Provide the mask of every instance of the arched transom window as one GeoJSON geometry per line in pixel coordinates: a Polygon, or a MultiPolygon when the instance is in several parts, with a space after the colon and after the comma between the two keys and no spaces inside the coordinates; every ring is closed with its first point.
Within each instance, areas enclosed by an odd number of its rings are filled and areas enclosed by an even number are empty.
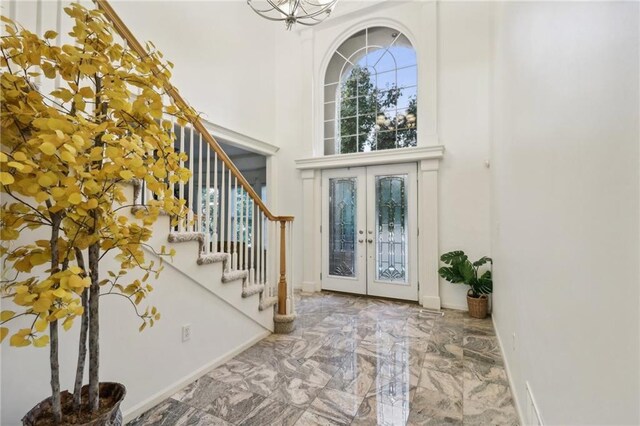
{"type": "Polygon", "coordinates": [[[325,155],[371,151],[416,146],[417,142],[417,66],[416,53],[407,37],[398,31],[388,27],[371,27],[356,33],[343,42],[331,58],[325,75],[324,98],[324,145],[325,155]]]}

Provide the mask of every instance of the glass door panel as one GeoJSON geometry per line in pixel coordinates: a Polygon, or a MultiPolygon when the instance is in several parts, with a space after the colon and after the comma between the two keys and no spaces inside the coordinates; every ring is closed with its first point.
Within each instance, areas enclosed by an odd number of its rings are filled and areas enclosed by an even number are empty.
{"type": "Polygon", "coordinates": [[[377,296],[418,301],[417,265],[417,164],[398,164],[396,165],[373,166],[367,167],[367,239],[367,294],[377,296]]]}
{"type": "Polygon", "coordinates": [[[406,187],[407,175],[375,176],[376,225],[375,230],[375,241],[377,246],[376,267],[376,280],[407,284],[407,276],[406,272],[407,264],[407,200],[405,191],[406,187]]]}
{"type": "Polygon", "coordinates": [[[345,277],[355,277],[356,273],[356,228],[357,200],[356,193],[358,180],[354,177],[347,178],[329,178],[329,275],[345,277]]]}
{"type": "Polygon", "coordinates": [[[330,170],[323,172],[322,185],[322,203],[323,207],[322,218],[322,289],[362,294],[366,294],[366,247],[364,243],[364,229],[366,225],[366,174],[364,168],[352,168],[350,169],[330,170]]]}

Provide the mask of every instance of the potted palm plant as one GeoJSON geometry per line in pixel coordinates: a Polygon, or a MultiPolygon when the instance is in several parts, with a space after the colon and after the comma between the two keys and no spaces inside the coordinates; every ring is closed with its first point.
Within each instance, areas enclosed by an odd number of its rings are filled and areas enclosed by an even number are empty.
{"type": "Polygon", "coordinates": [[[440,268],[439,273],[441,277],[450,282],[464,284],[470,287],[467,293],[467,300],[470,317],[483,319],[487,316],[488,295],[491,294],[493,289],[491,268],[481,273],[481,268],[487,264],[492,267],[492,259],[485,256],[472,263],[463,251],[453,251],[443,254],[440,260],[447,265],[440,268]]]}
{"type": "Polygon", "coordinates": [[[160,52],[149,49],[148,55],[142,58],[114,40],[114,28],[101,11],[88,9],[76,3],[64,9],[74,22],[71,45],[57,46],[50,42],[58,36],[53,30],[36,35],[3,16],[5,34],[0,42],[0,66],[2,139],[0,153],[0,255],[12,274],[1,282],[0,342],[7,337],[11,346],[49,347],[51,395],[35,406],[23,419],[24,425],[116,425],[122,422],[119,406],[125,395],[123,384],[99,382],[100,338],[100,298],[109,295],[118,296],[130,304],[141,321],[140,331],[161,317],[155,307],[143,309],[138,306],[153,289],[148,276],[161,272],[160,262],[146,261],[143,247],[161,257],[174,254],[162,248],[158,252],[148,245],[151,235],[150,227],[158,217],[160,209],[177,218],[184,214],[185,203],[173,195],[174,184],[188,179],[190,172],[179,165],[187,156],[174,150],[173,123],[163,118],[169,113],[183,126],[193,113],[188,107],[166,103],[170,65],[161,60],[160,52]],[[59,329],[69,330],[77,318],[81,324],[74,389],[66,392],[60,389],[59,329]],[[154,196],[147,208],[130,217],[130,205],[121,185],[134,180],[143,183],[154,196]],[[117,270],[102,271],[99,261],[108,255],[118,262],[117,270]],[[36,240],[30,232],[35,229],[46,229],[48,238],[36,240]],[[86,360],[88,365],[88,383],[83,386],[86,360]],[[136,277],[128,277],[127,272],[137,272],[136,277]]]}

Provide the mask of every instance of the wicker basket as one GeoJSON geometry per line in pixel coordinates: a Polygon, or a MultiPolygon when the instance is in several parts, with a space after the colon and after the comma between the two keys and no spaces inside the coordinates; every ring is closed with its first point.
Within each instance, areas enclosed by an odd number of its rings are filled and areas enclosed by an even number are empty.
{"type": "Polygon", "coordinates": [[[474,318],[482,319],[486,318],[487,314],[488,306],[488,299],[487,295],[481,295],[479,298],[471,297],[469,293],[467,295],[468,308],[469,310],[469,315],[474,318]]]}

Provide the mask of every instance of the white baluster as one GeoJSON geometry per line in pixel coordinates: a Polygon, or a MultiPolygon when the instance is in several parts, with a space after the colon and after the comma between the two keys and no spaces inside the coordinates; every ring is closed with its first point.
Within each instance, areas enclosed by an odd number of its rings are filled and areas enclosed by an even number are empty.
{"type": "Polygon", "coordinates": [[[248,271],[250,269],[248,263],[248,252],[249,234],[249,230],[248,226],[249,222],[248,220],[249,212],[249,196],[247,192],[243,191],[244,226],[243,227],[243,250],[242,259],[243,269],[248,271]]]}
{"type": "MultiPolygon", "coordinates": [[[[257,257],[257,284],[264,284],[263,278],[262,265],[264,238],[263,222],[262,217],[263,214],[261,210],[258,211],[257,219],[258,239],[257,250],[258,248],[257,257]]],[[[268,290],[265,294],[269,296],[268,290]]]]}
{"type": "Polygon", "coordinates": [[[205,147],[206,157],[206,179],[205,202],[205,240],[205,253],[207,254],[211,252],[211,234],[213,226],[210,221],[210,192],[212,192],[210,189],[210,157],[211,153],[209,144],[207,143],[205,147]]]}
{"type": "Polygon", "coordinates": [[[193,174],[194,170],[194,162],[193,158],[194,150],[194,129],[192,125],[190,128],[189,155],[189,170],[191,171],[191,175],[188,182],[188,204],[189,208],[187,218],[187,231],[193,231],[193,224],[194,196],[194,180],[195,178],[193,174]]]}
{"type": "Polygon", "coordinates": [[[213,186],[214,190],[214,217],[212,222],[213,230],[213,252],[217,251],[218,238],[219,234],[218,233],[218,214],[220,202],[220,192],[218,186],[218,163],[217,152],[214,152],[214,182],[213,186]]]}
{"type": "Polygon", "coordinates": [[[198,131],[198,138],[197,142],[198,146],[198,181],[196,198],[197,202],[197,206],[195,212],[197,215],[197,226],[196,228],[197,232],[202,232],[202,194],[203,184],[202,180],[203,176],[202,163],[202,136],[198,131]]]}
{"type": "Polygon", "coordinates": [[[231,245],[232,239],[231,237],[232,233],[232,187],[231,183],[232,179],[232,175],[231,170],[228,170],[227,179],[228,177],[228,183],[227,208],[227,247],[226,252],[230,255],[231,265],[231,270],[235,269],[233,262],[233,250],[231,245]]]}
{"type": "Polygon", "coordinates": [[[244,261],[244,245],[246,242],[244,238],[245,230],[245,198],[245,193],[242,187],[240,187],[240,193],[236,192],[239,202],[236,208],[236,210],[239,206],[239,218],[236,237],[240,244],[238,248],[239,270],[245,270],[244,261]]]}
{"type": "Polygon", "coordinates": [[[221,161],[221,171],[220,194],[219,201],[220,223],[220,252],[226,252],[225,242],[227,242],[225,230],[226,230],[226,218],[227,192],[225,182],[225,163],[221,161]]]}
{"type": "Polygon", "coordinates": [[[150,203],[153,199],[153,192],[147,188],[147,183],[143,181],[143,186],[144,190],[143,192],[145,195],[144,205],[150,205],[150,203]]]}
{"type": "Polygon", "coordinates": [[[255,203],[253,199],[250,200],[251,210],[251,220],[252,224],[251,229],[251,241],[250,262],[250,271],[249,276],[251,277],[251,281],[254,285],[257,281],[255,275],[255,270],[257,250],[256,231],[257,222],[256,219],[256,214],[255,203]]]}
{"type": "MultiPolygon", "coordinates": [[[[180,150],[181,156],[185,152],[184,139],[185,132],[184,127],[180,126],[180,150]]],[[[184,182],[180,181],[178,185],[179,185],[179,198],[184,201],[184,182]]],[[[180,218],[178,225],[178,232],[183,232],[185,229],[185,218],[180,218]]],[[[180,167],[184,169],[184,162],[181,158],[180,163],[180,167]]]]}
{"type": "Polygon", "coordinates": [[[271,262],[272,254],[275,253],[272,235],[273,226],[271,226],[271,221],[265,217],[265,225],[267,241],[267,246],[265,251],[264,268],[264,279],[265,279],[272,297],[276,295],[273,291],[273,280],[271,276],[271,265],[268,264],[271,262]]]}
{"type": "Polygon", "coordinates": [[[238,180],[236,176],[234,179],[235,186],[234,187],[234,201],[233,205],[234,213],[234,233],[233,235],[235,243],[234,244],[234,258],[233,263],[237,270],[240,268],[239,261],[239,237],[240,233],[239,230],[242,222],[239,221],[238,212],[238,204],[239,200],[238,187],[238,180]]]}

